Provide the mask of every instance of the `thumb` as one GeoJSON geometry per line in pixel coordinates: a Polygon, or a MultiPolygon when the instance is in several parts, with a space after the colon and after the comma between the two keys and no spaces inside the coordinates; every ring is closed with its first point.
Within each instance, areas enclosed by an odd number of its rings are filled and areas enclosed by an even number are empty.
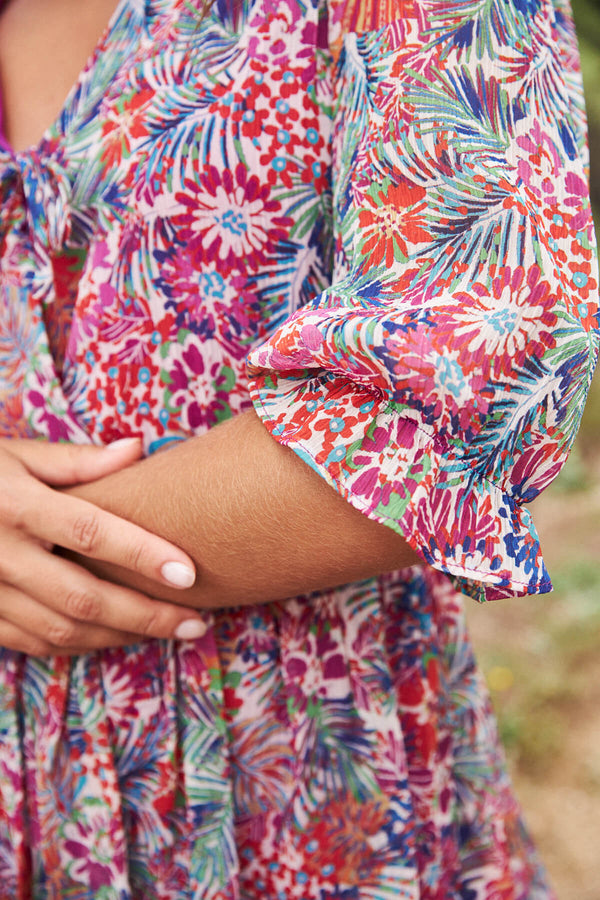
{"type": "Polygon", "coordinates": [[[142,454],[142,438],[133,437],[122,439],[103,447],[65,443],[51,443],[46,441],[26,439],[1,441],[2,447],[19,460],[33,476],[49,485],[56,486],[74,485],[95,480],[125,467],[139,459],[142,454]]]}

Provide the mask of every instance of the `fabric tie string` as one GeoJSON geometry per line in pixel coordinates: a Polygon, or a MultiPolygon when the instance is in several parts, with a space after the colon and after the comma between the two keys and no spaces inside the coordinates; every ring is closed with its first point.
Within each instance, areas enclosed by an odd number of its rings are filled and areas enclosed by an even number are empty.
{"type": "Polygon", "coordinates": [[[71,221],[71,208],[70,204],[71,186],[68,176],[58,161],[48,156],[42,161],[37,152],[33,151],[17,157],[27,218],[32,237],[48,254],[62,250],[70,233],[71,221]]]}

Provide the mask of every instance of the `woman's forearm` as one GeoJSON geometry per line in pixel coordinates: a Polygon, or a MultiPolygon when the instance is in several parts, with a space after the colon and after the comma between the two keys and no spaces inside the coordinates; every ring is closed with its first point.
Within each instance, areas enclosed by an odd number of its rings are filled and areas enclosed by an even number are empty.
{"type": "Polygon", "coordinates": [[[107,578],[146,590],[149,594],[200,607],[218,607],[275,600],[360,579],[421,562],[403,538],[354,509],[289,449],[281,446],[268,433],[253,410],[220,425],[203,436],[189,440],[119,472],[71,491],[176,543],[194,558],[199,572],[195,586],[189,590],[176,592],[116,567],[79,557],[77,561],[107,578]]]}

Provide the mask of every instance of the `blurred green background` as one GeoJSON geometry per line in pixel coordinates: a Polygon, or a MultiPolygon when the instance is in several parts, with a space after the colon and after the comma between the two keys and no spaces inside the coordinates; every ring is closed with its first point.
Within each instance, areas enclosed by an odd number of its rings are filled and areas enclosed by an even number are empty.
{"type": "MultiPolygon", "coordinates": [[[[555,588],[553,594],[469,607],[468,614],[476,650],[487,679],[516,788],[525,813],[560,900],[600,900],[600,369],[593,384],[576,445],[560,477],[531,507],[555,588]]],[[[591,189],[597,233],[600,237],[600,0],[572,0],[579,40],[587,108],[591,157],[591,189]]]]}

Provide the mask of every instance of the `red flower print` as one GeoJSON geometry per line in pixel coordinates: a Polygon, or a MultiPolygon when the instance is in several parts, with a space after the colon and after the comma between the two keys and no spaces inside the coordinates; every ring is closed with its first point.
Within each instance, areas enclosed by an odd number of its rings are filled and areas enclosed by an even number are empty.
{"type": "Polygon", "coordinates": [[[431,234],[423,228],[422,215],[426,207],[425,199],[426,193],[423,188],[408,181],[400,177],[396,183],[372,184],[364,196],[366,207],[359,212],[359,220],[362,231],[361,244],[361,254],[366,257],[369,265],[379,265],[383,263],[388,267],[392,267],[395,262],[406,262],[410,254],[409,245],[429,240],[431,234]]]}
{"type": "Polygon", "coordinates": [[[148,133],[146,109],[154,98],[154,92],[150,89],[136,91],[126,96],[120,96],[113,105],[106,110],[102,133],[104,140],[104,149],[101,157],[107,168],[118,165],[121,159],[130,155],[135,140],[146,137],[148,133]]]}
{"type": "Polygon", "coordinates": [[[190,179],[185,181],[186,192],[175,195],[186,211],[173,217],[174,224],[180,228],[179,241],[188,245],[190,253],[199,260],[215,262],[217,269],[227,273],[236,267],[255,269],[266,262],[268,255],[273,252],[278,242],[286,238],[287,230],[293,224],[290,218],[278,215],[280,203],[270,198],[270,187],[260,182],[256,175],[249,176],[244,165],[240,162],[234,170],[220,170],[213,166],[200,176],[198,184],[190,179]]]}
{"type": "MultiPolygon", "coordinates": [[[[572,291],[581,299],[586,301],[590,298],[590,294],[595,297],[598,285],[593,273],[597,272],[597,267],[595,264],[593,270],[589,261],[583,260],[575,260],[568,263],[569,277],[569,285],[572,291]]],[[[583,318],[587,318],[587,307],[583,313],[583,318]]]]}

